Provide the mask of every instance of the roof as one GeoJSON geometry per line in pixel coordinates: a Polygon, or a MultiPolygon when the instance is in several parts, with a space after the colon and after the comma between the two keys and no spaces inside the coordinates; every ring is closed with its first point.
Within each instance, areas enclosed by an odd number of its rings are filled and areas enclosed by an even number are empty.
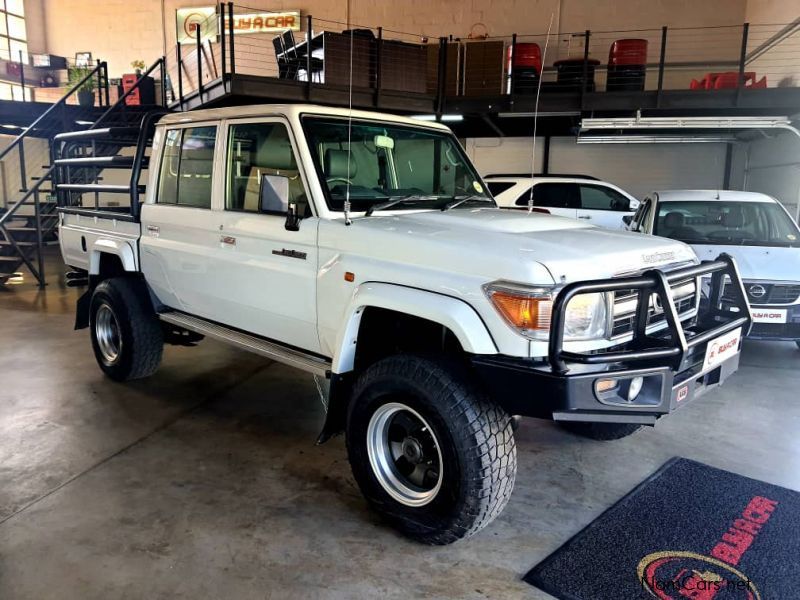
{"type": "Polygon", "coordinates": [[[378,112],[358,110],[309,104],[258,104],[245,106],[233,106],[221,108],[200,109],[184,112],[171,113],[163,117],[159,122],[163,124],[178,124],[230,118],[240,118],[270,116],[278,115],[292,118],[310,114],[326,116],[346,117],[351,116],[355,119],[378,119],[399,124],[440,130],[450,132],[449,128],[439,123],[378,112]]]}
{"type": "Polygon", "coordinates": [[[774,198],[764,194],[753,192],[725,190],[664,190],[662,191],[654,191],[651,195],[657,195],[660,202],[681,201],[707,201],[762,202],[777,202],[774,198]]]}
{"type": "Polygon", "coordinates": [[[552,178],[575,179],[581,179],[599,181],[599,178],[593,176],[580,174],[542,174],[520,173],[515,173],[503,174],[498,173],[494,174],[488,174],[483,176],[484,179],[541,179],[552,178]]]}

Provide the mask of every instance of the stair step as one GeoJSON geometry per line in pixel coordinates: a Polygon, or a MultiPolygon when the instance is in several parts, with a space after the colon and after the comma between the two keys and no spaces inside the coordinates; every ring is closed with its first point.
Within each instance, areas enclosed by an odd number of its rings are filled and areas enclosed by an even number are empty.
{"type": "MultiPolygon", "coordinates": [[[[15,240],[17,246],[24,247],[37,246],[36,242],[28,241],[19,241],[15,240]]],[[[0,247],[13,247],[12,242],[5,240],[0,240],[0,247]]]]}

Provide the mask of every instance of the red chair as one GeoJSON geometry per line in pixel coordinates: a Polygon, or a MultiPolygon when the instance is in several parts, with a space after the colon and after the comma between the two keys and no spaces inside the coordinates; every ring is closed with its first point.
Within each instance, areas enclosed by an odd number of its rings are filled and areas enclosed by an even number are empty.
{"type": "Polygon", "coordinates": [[[648,41],[644,39],[621,39],[612,43],[609,51],[607,91],[619,90],[642,91],[645,85],[648,45],[648,41]]]}
{"type": "MultiPolygon", "coordinates": [[[[739,73],[735,71],[715,73],[707,73],[704,78],[699,81],[692,79],[689,89],[696,90],[702,89],[707,90],[738,89],[739,85],[739,73]]],[[[742,87],[748,89],[762,89],[767,87],[766,75],[759,80],[756,80],[756,72],[743,72],[743,78],[742,87]]]]}
{"type": "Polygon", "coordinates": [[[542,67],[540,46],[536,43],[518,43],[514,46],[508,46],[507,53],[507,65],[508,73],[512,75],[512,93],[532,93],[536,90],[542,67]]]}

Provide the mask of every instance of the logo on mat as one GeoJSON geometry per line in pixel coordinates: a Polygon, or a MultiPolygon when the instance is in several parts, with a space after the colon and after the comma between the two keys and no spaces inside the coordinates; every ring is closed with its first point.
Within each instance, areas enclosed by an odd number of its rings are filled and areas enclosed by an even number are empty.
{"type": "Polygon", "coordinates": [[[748,291],[749,295],[754,298],[761,298],[765,296],[767,292],[764,286],[757,284],[749,286],[748,291]]]}
{"type": "Polygon", "coordinates": [[[740,515],[735,518],[732,524],[708,555],[687,551],[661,551],[652,553],[642,558],[637,567],[637,577],[642,586],[653,596],[661,600],[682,600],[689,598],[696,600],[762,600],[755,584],[737,567],[743,556],[776,509],[778,502],[756,495],[750,501],[740,515]]]}

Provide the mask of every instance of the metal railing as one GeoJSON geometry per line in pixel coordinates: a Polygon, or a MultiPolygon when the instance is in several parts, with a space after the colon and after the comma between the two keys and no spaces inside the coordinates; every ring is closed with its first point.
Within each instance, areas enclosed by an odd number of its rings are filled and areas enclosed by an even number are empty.
{"type": "Polygon", "coordinates": [[[574,93],[583,98],[594,92],[654,92],[659,107],[663,91],[679,90],[718,93],[738,106],[742,91],[768,87],[800,87],[800,20],[790,24],[637,29],[606,31],[591,30],[554,33],[520,33],[471,39],[438,37],[304,16],[285,42],[280,33],[243,34],[233,28],[238,19],[270,12],[229,3],[218,4],[218,12],[197,27],[193,43],[176,46],[167,69],[174,88],[174,107],[191,109],[230,91],[230,83],[236,76],[274,79],[282,85],[279,97],[294,100],[312,99],[312,91],[318,87],[330,90],[351,86],[360,93],[359,102],[379,106],[383,93],[397,92],[430,97],[437,112],[444,109],[448,98],[515,96],[535,93],[541,78],[541,93],[574,93]],[[631,55],[631,43],[639,48],[631,55]]]}
{"type": "MultiPolygon", "coordinates": [[[[26,157],[25,140],[33,135],[39,127],[56,116],[58,111],[63,109],[70,98],[84,88],[86,83],[96,77],[107,81],[107,66],[105,62],[101,62],[83,77],[63,96],[43,113],[9,144],[0,154],[0,161],[6,159],[11,153],[16,151],[19,170],[21,196],[11,202],[6,198],[6,209],[0,216],[0,232],[14,253],[27,267],[39,283],[40,287],[45,285],[45,279],[42,250],[44,233],[43,217],[41,202],[41,189],[43,184],[48,181],[53,172],[53,166],[41,166],[34,184],[29,187],[28,163],[31,157],[26,157]],[[17,239],[21,231],[9,226],[12,219],[16,218],[21,208],[33,205],[33,218],[36,238],[35,249],[38,263],[34,265],[26,249],[28,245],[17,239]]],[[[39,152],[33,158],[41,164],[47,161],[48,152],[39,152]]],[[[62,123],[66,123],[66,119],[62,118],[62,123]]],[[[26,215],[28,219],[32,216],[26,215]]]]}

